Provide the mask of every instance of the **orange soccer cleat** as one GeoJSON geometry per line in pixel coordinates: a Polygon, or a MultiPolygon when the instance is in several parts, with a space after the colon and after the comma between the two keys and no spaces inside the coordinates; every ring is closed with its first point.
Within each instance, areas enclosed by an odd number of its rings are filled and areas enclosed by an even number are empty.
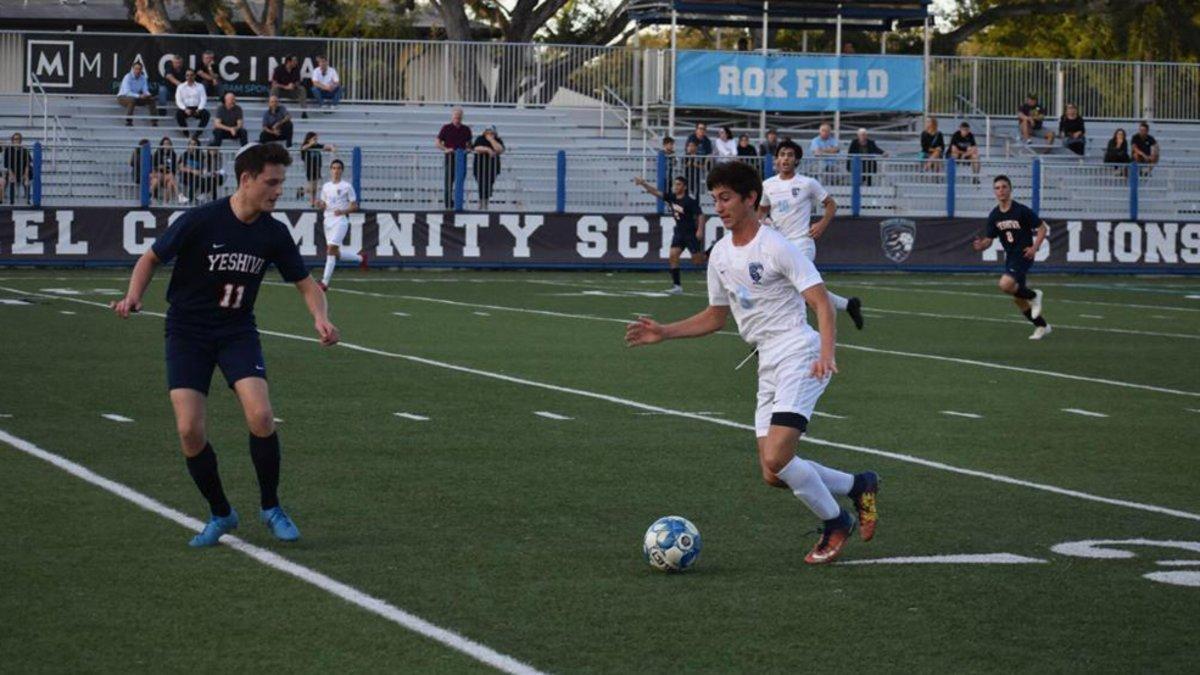
{"type": "Polygon", "coordinates": [[[862,485],[859,491],[851,496],[857,510],[861,538],[864,542],[869,541],[873,538],[878,520],[876,499],[879,488],[879,476],[870,470],[857,476],[856,484],[861,481],[862,485]]]}
{"type": "Polygon", "coordinates": [[[855,524],[852,518],[843,511],[840,515],[840,523],[825,526],[820,539],[814,548],[805,558],[805,562],[809,564],[825,564],[835,560],[855,529],[855,524]]]}

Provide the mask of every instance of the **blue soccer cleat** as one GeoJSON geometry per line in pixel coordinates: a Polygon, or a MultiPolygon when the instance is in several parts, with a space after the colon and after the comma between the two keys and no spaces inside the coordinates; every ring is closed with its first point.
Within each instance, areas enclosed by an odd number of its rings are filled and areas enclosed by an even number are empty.
{"type": "Polygon", "coordinates": [[[262,521],[277,539],[290,542],[298,540],[300,536],[298,529],[281,507],[277,506],[270,509],[262,510],[261,515],[262,521]]]}
{"type": "Polygon", "coordinates": [[[189,546],[197,548],[217,546],[221,536],[237,529],[239,522],[239,517],[236,510],[231,509],[230,514],[224,517],[220,517],[213,515],[202,531],[190,540],[189,546]]]}

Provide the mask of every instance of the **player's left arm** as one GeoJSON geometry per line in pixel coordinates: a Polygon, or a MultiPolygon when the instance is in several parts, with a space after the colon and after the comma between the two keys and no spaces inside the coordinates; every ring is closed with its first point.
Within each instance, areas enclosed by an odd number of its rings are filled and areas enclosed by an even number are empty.
{"type": "Polygon", "coordinates": [[[820,352],[818,357],[813,363],[810,374],[815,378],[822,379],[838,372],[835,357],[836,333],[836,314],[825,285],[821,282],[806,289],[801,293],[806,303],[812,307],[817,318],[818,328],[820,336],[820,352]]]}
{"type": "Polygon", "coordinates": [[[703,213],[699,213],[697,216],[697,224],[696,237],[703,243],[705,227],[707,220],[707,215],[703,213]]]}
{"type": "Polygon", "coordinates": [[[120,318],[128,318],[130,314],[140,311],[142,306],[142,297],[161,261],[153,249],[149,249],[138,260],[132,273],[127,293],[121,300],[110,303],[110,307],[120,318]]]}
{"type": "Polygon", "coordinates": [[[1023,251],[1024,257],[1031,260],[1035,258],[1037,252],[1048,235],[1049,228],[1043,219],[1040,223],[1036,231],[1034,241],[1030,247],[1028,247],[1023,251]]]}
{"type": "Polygon", "coordinates": [[[332,346],[340,340],[340,335],[338,330],[328,317],[328,309],[326,295],[311,276],[306,276],[295,284],[297,288],[304,298],[309,311],[314,320],[314,326],[320,338],[322,346],[332,346]]]}
{"type": "Polygon", "coordinates": [[[824,210],[823,216],[817,223],[810,225],[810,235],[814,240],[819,239],[831,223],[836,212],[837,208],[837,204],[831,195],[827,195],[822,202],[824,210]]]}
{"type": "Polygon", "coordinates": [[[348,215],[355,212],[359,211],[359,205],[357,201],[351,201],[348,206],[344,209],[339,210],[337,213],[339,215],[348,215]]]}

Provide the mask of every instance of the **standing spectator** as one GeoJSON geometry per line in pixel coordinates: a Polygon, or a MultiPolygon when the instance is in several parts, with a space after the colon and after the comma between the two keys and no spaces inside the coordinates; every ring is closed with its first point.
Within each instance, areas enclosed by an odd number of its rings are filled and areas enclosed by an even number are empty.
{"type": "Polygon", "coordinates": [[[736,155],[739,157],[757,157],[758,153],[752,144],[749,135],[743,134],[739,136],[736,148],[736,155]]]}
{"type": "Polygon", "coordinates": [[[211,50],[206,50],[202,55],[202,59],[201,63],[196,70],[197,79],[205,88],[207,96],[215,100],[221,100],[223,97],[224,89],[221,78],[217,69],[214,52],[211,50]]]}
{"type": "Polygon", "coordinates": [[[182,57],[178,55],[172,55],[171,60],[167,65],[165,69],[163,82],[158,87],[158,103],[164,109],[168,108],[175,99],[178,86],[183,84],[187,70],[182,57]]]}
{"type": "Polygon", "coordinates": [[[765,141],[759,144],[759,155],[765,157],[774,157],[777,148],[779,143],[778,132],[773,128],[767,130],[765,141]]]}
{"type": "Polygon", "coordinates": [[[225,173],[222,166],[223,162],[220,150],[215,147],[200,150],[205,163],[201,190],[209,195],[209,201],[217,200],[220,187],[225,183],[225,173]]]}
{"type": "Polygon", "coordinates": [[[336,152],[336,148],[333,144],[325,145],[321,144],[318,133],[310,131],[305,136],[300,149],[300,154],[305,166],[306,187],[301,189],[297,196],[303,198],[305,189],[307,190],[308,200],[311,204],[316,205],[317,187],[322,178],[323,160],[322,151],[336,152]]]}
{"type": "Polygon", "coordinates": [[[1132,157],[1135,162],[1146,167],[1147,174],[1153,165],[1157,164],[1160,158],[1160,148],[1155,138],[1149,132],[1149,124],[1144,121],[1139,124],[1139,130],[1130,140],[1132,151],[1132,157]]]}
{"type": "Polygon", "coordinates": [[[236,96],[231,92],[227,92],[224,96],[223,104],[217,110],[217,120],[214,124],[213,139],[209,146],[219,147],[224,140],[237,138],[240,147],[248,143],[248,133],[244,126],[244,116],[242,108],[236,102],[236,96]]]}
{"type": "Polygon", "coordinates": [[[724,162],[729,160],[738,156],[737,143],[730,128],[728,126],[720,128],[718,138],[715,143],[716,156],[718,162],[724,162]]]}
{"type": "Polygon", "coordinates": [[[1118,128],[1108,143],[1105,151],[1104,160],[1105,164],[1121,165],[1113,169],[1115,174],[1122,177],[1128,176],[1128,169],[1127,165],[1131,162],[1131,156],[1125,130],[1122,128],[1118,128]]]}
{"type": "Polygon", "coordinates": [[[945,142],[943,134],[938,129],[938,124],[935,118],[931,117],[927,119],[925,129],[920,136],[921,157],[926,160],[924,167],[924,171],[940,172],[942,162],[945,152],[945,142]]]}
{"type": "Polygon", "coordinates": [[[462,108],[456,106],[452,111],[451,121],[440,129],[435,141],[436,146],[444,153],[444,179],[443,202],[444,207],[449,209],[454,207],[454,190],[456,174],[456,149],[468,150],[472,139],[472,133],[469,127],[462,124],[463,112],[462,108]]]}
{"type": "Polygon", "coordinates": [[[338,73],[335,69],[329,66],[327,58],[322,55],[316,56],[317,67],[312,73],[312,93],[319,107],[329,102],[331,108],[339,104],[343,94],[342,87],[338,73]]]}
{"type": "Polygon", "coordinates": [[[685,154],[683,160],[683,175],[687,184],[689,193],[695,195],[699,198],[705,185],[706,175],[706,160],[699,155],[699,144],[689,137],[685,145],[685,154]]]}
{"type": "Polygon", "coordinates": [[[504,142],[497,134],[495,126],[488,126],[482,135],[474,140],[473,147],[474,158],[473,173],[478,186],[479,202],[480,209],[484,210],[488,209],[490,199],[493,193],[494,184],[501,169],[500,155],[504,153],[506,149],[504,142]]]}
{"type": "Polygon", "coordinates": [[[206,95],[204,87],[195,81],[195,72],[189,69],[184,72],[185,81],[176,88],[174,100],[177,108],[175,116],[177,123],[182,129],[185,136],[189,136],[188,123],[189,118],[198,118],[199,124],[195,132],[190,135],[197,138],[202,134],[210,119],[210,114],[206,109],[206,95]]]}
{"type": "Polygon", "coordinates": [[[300,104],[302,112],[302,119],[307,119],[307,113],[304,109],[306,105],[307,91],[301,82],[301,78],[298,58],[294,55],[288,55],[283,62],[276,67],[272,75],[270,83],[270,95],[293,100],[300,104]]]}
{"type": "Polygon", "coordinates": [[[165,135],[160,141],[158,148],[154,151],[152,162],[152,168],[150,185],[151,193],[166,203],[177,197],[180,202],[186,203],[187,199],[179,192],[176,180],[176,175],[178,168],[178,158],[173,148],[172,141],[165,135]]]}
{"type": "MultiPolygon", "coordinates": [[[[855,138],[849,143],[848,154],[853,155],[857,154],[887,156],[887,153],[882,150],[868,134],[868,130],[864,128],[859,128],[855,138]]],[[[876,160],[861,160],[862,179],[864,185],[872,185],[874,176],[878,172],[876,160]]]]}
{"type": "Polygon", "coordinates": [[[1058,134],[1062,136],[1064,146],[1079,156],[1084,156],[1086,146],[1085,125],[1084,120],[1079,114],[1077,106],[1073,104],[1067,104],[1065,115],[1060,118],[1058,134]]]}
{"type": "Polygon", "coordinates": [[[129,162],[132,172],[132,180],[135,186],[140,186],[142,178],[142,160],[143,148],[149,148],[150,142],[147,138],[142,138],[131,154],[129,162]]]}
{"type": "Polygon", "coordinates": [[[971,161],[974,182],[978,183],[978,175],[980,170],[979,151],[975,138],[968,122],[964,121],[960,125],[959,129],[951,136],[949,154],[951,159],[958,160],[967,159],[971,161]]]}
{"type": "Polygon", "coordinates": [[[697,147],[696,154],[707,159],[714,154],[714,149],[712,139],[707,136],[707,125],[701,122],[696,124],[694,131],[686,140],[685,145],[686,150],[686,143],[695,143],[697,147]]]}
{"type": "Polygon", "coordinates": [[[147,106],[152,117],[152,125],[157,126],[158,109],[154,98],[150,93],[148,81],[143,71],[142,63],[136,62],[131,67],[130,72],[125,75],[120,86],[117,98],[118,102],[126,111],[126,126],[131,126],[134,107],[147,106]]]}
{"type": "MultiPolygon", "coordinates": [[[[17,199],[17,189],[21,188],[24,193],[26,203],[30,202],[30,189],[33,171],[31,154],[22,144],[23,136],[18,132],[11,135],[11,145],[3,149],[3,166],[0,172],[0,189],[5,189],[10,196],[10,202],[15,204],[17,199]]],[[[4,193],[0,192],[1,201],[4,193]]]]}
{"type": "Polygon", "coordinates": [[[205,169],[208,163],[204,151],[200,148],[198,140],[192,136],[189,140],[178,170],[181,183],[187,194],[188,203],[195,203],[196,194],[202,191],[205,175],[205,169]]]}
{"type": "Polygon", "coordinates": [[[823,156],[827,158],[820,166],[821,173],[827,173],[835,168],[833,156],[840,153],[840,144],[836,137],[832,135],[832,127],[827,123],[822,123],[819,127],[818,135],[811,140],[809,152],[815,159],[823,156]]]}
{"type": "Polygon", "coordinates": [[[280,105],[278,97],[271,95],[268,100],[268,107],[264,112],[262,120],[262,130],[258,139],[258,143],[277,142],[282,142],[285,146],[290,148],[293,142],[293,126],[290,115],[285,106],[280,105]]]}
{"type": "MultiPolygon", "coordinates": [[[[1035,132],[1043,132],[1045,113],[1038,101],[1038,97],[1032,93],[1028,93],[1024,104],[1019,107],[1017,115],[1020,134],[1024,143],[1030,143],[1035,132]]],[[[1052,132],[1045,131],[1044,133],[1047,143],[1051,142],[1054,136],[1052,132]]]]}
{"type": "Polygon", "coordinates": [[[664,156],[666,169],[665,176],[665,181],[666,185],[670,185],[675,172],[675,163],[677,158],[675,154],[675,139],[670,136],[664,136],[662,143],[662,152],[664,156]]]}

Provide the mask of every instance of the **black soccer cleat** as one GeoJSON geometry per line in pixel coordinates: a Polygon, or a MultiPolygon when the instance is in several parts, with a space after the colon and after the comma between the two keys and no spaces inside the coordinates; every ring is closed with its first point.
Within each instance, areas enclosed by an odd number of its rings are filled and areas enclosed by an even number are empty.
{"type": "Polygon", "coordinates": [[[846,310],[853,321],[856,328],[862,331],[864,323],[861,300],[857,297],[849,298],[846,310]]]}

